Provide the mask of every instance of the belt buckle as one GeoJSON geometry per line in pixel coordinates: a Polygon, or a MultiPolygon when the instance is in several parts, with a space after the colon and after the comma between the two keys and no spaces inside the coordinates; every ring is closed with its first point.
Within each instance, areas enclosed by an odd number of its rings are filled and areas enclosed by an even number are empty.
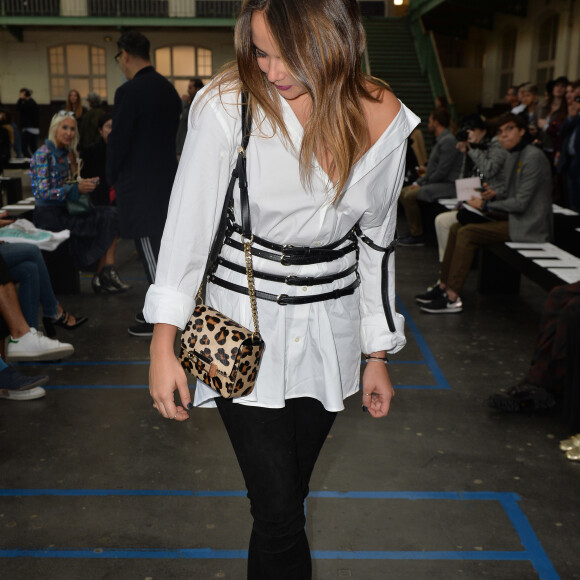
{"type": "Polygon", "coordinates": [[[298,285],[296,281],[299,278],[295,275],[290,275],[286,277],[284,281],[286,285],[298,285]]]}
{"type": "Polygon", "coordinates": [[[279,294],[276,298],[276,303],[279,305],[285,306],[288,304],[281,302],[280,301],[280,300],[288,297],[288,295],[286,294],[279,294]]]}

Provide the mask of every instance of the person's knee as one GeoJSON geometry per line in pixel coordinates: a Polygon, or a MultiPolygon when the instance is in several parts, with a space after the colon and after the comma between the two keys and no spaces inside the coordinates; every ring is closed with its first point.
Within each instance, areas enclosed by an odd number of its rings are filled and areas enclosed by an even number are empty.
{"type": "Polygon", "coordinates": [[[306,522],[303,502],[296,500],[292,502],[277,502],[275,505],[268,501],[268,505],[257,505],[253,501],[251,510],[254,520],[254,530],[262,536],[272,538],[285,538],[292,537],[299,533],[304,529],[306,522]]]}
{"type": "Polygon", "coordinates": [[[16,267],[12,268],[12,273],[17,282],[22,284],[26,284],[38,281],[38,270],[35,263],[28,260],[26,260],[19,263],[16,267]]]}

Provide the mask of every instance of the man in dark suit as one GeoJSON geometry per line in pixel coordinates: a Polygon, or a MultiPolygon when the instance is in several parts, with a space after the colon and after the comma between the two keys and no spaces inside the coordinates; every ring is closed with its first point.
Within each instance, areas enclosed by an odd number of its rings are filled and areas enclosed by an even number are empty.
{"type": "MultiPolygon", "coordinates": [[[[177,167],[176,136],[182,105],[177,91],[167,79],[155,71],[150,61],[150,44],[147,38],[139,32],[132,31],[123,34],[117,43],[119,50],[115,58],[128,81],[118,88],[115,94],[112,131],[109,137],[107,151],[107,179],[114,188],[120,217],[122,237],[134,239],[149,282],[154,282],[158,254],[172,186],[177,167]]],[[[153,328],[139,313],[136,317],[138,324],[129,328],[129,333],[135,336],[151,336],[153,328]]]]}

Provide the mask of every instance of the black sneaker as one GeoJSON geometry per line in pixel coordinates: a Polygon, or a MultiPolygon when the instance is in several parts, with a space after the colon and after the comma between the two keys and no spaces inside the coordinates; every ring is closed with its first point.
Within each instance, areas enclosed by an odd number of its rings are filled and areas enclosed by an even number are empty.
{"type": "Polygon", "coordinates": [[[139,323],[140,324],[145,324],[146,322],[142,311],[141,311],[135,315],[135,321],[139,323]]]}
{"type": "Polygon", "coordinates": [[[130,327],[129,326],[128,331],[130,335],[138,337],[150,337],[153,335],[153,331],[154,325],[149,323],[144,322],[130,327]]]}
{"type": "Polygon", "coordinates": [[[425,240],[423,235],[417,236],[408,235],[401,238],[399,238],[397,244],[401,246],[409,247],[416,246],[425,246],[425,240]]]}
{"type": "Polygon", "coordinates": [[[427,304],[437,298],[443,295],[444,291],[437,282],[432,286],[428,287],[427,292],[420,294],[416,295],[415,298],[416,302],[422,304],[427,304]]]}
{"type": "Polygon", "coordinates": [[[457,297],[455,301],[450,301],[445,291],[440,296],[424,304],[420,308],[422,311],[434,314],[450,314],[462,312],[462,302],[460,297],[457,297]]]}
{"type": "Polygon", "coordinates": [[[513,412],[539,410],[547,410],[555,406],[556,402],[552,394],[546,389],[527,383],[522,383],[511,388],[506,392],[501,392],[491,395],[488,400],[488,406],[495,409],[506,412],[513,412]]]}

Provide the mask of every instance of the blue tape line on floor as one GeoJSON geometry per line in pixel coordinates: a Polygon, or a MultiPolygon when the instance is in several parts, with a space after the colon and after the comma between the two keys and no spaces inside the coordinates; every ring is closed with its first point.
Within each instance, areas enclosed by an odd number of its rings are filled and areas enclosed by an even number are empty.
{"type": "MultiPolygon", "coordinates": [[[[43,550],[0,550],[0,558],[30,558],[123,559],[247,559],[247,550],[215,550],[207,548],[199,549],[170,549],[166,550],[152,549],[126,549],[122,550],[108,549],[63,549],[52,548],[43,550]]],[[[492,551],[488,552],[420,551],[325,551],[313,550],[312,555],[313,559],[352,560],[456,560],[487,561],[491,560],[500,561],[530,561],[529,554],[525,552],[512,552],[492,551]]]]}
{"type": "Polygon", "coordinates": [[[414,321],[400,299],[397,296],[396,301],[397,308],[405,318],[406,325],[410,329],[417,344],[436,381],[437,388],[442,389],[452,389],[440,369],[432,353],[414,321]]]}
{"type": "MultiPolygon", "coordinates": [[[[529,561],[539,574],[540,580],[560,580],[547,555],[524,514],[516,503],[521,500],[517,494],[509,492],[426,492],[404,491],[312,491],[309,498],[364,499],[483,501],[498,501],[503,508],[525,548],[523,551],[313,551],[313,559],[358,560],[461,560],[484,561],[529,561]]],[[[170,559],[245,559],[248,553],[243,550],[214,550],[210,549],[154,550],[142,549],[108,550],[99,548],[91,549],[53,549],[40,550],[18,549],[0,550],[0,558],[126,558],[143,559],[147,558],[170,559]]],[[[14,489],[0,489],[0,497],[60,496],[67,497],[133,496],[226,497],[245,497],[247,492],[240,490],[167,490],[69,489],[14,489]]]]}

